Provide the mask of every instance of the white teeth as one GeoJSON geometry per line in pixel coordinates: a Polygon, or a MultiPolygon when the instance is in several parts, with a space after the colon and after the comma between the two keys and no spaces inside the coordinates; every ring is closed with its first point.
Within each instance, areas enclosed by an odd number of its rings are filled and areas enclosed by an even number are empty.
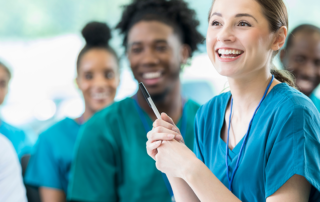
{"type": "Polygon", "coordinates": [[[91,95],[93,99],[97,99],[102,100],[100,99],[105,99],[110,95],[107,93],[94,93],[91,95]]]}
{"type": "Polygon", "coordinates": [[[161,76],[161,72],[157,71],[159,72],[154,72],[144,73],[143,76],[144,79],[152,79],[159,78],[161,76]]]}
{"type": "Polygon", "coordinates": [[[231,54],[240,54],[243,52],[239,50],[222,49],[219,49],[218,52],[220,54],[226,54],[224,55],[231,54]]]}

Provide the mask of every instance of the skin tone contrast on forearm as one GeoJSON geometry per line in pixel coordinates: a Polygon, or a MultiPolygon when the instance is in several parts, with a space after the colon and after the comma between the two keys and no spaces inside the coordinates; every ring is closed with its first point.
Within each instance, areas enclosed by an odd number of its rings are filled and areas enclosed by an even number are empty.
{"type": "Polygon", "coordinates": [[[66,197],[65,193],[61,190],[49,188],[44,187],[40,187],[39,189],[41,200],[43,202],[66,202],[66,197]]]}

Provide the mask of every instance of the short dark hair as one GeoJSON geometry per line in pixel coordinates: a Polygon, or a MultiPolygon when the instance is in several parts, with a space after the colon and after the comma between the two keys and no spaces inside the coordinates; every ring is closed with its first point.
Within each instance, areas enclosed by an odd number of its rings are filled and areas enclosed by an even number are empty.
{"type": "Polygon", "coordinates": [[[96,22],[95,21],[89,23],[83,28],[81,33],[84,38],[86,42],[86,44],[80,52],[78,56],[77,63],[77,70],[79,70],[79,67],[80,61],[83,55],[90,50],[95,48],[99,48],[104,49],[111,53],[115,56],[116,60],[119,65],[119,59],[116,53],[113,48],[109,46],[109,42],[112,36],[111,35],[111,31],[107,24],[106,23],[96,22]]]}
{"type": "Polygon", "coordinates": [[[131,4],[124,6],[124,10],[120,21],[115,28],[120,30],[120,33],[124,35],[123,41],[123,45],[126,49],[127,44],[127,40],[128,34],[131,28],[137,23],[141,21],[159,21],[168,25],[172,27],[177,35],[178,35],[182,43],[188,45],[191,49],[189,57],[191,57],[193,52],[198,49],[197,45],[204,41],[204,37],[202,35],[197,29],[200,23],[196,18],[196,14],[194,10],[189,8],[187,3],[182,0],[134,0],[131,4]]]}
{"type": "Polygon", "coordinates": [[[309,24],[303,24],[301,25],[300,25],[293,30],[291,32],[288,36],[287,41],[287,42],[284,49],[287,50],[292,46],[294,39],[295,35],[300,32],[311,33],[318,32],[320,35],[320,28],[316,26],[309,24]]]}
{"type": "Polygon", "coordinates": [[[0,68],[2,68],[7,72],[9,79],[10,80],[12,76],[10,69],[7,67],[9,66],[7,66],[3,63],[0,61],[0,68]]]}

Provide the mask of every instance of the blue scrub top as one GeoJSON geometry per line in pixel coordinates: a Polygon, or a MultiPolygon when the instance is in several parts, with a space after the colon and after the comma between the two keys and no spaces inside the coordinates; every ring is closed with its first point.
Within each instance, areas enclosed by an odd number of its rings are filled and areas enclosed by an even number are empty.
{"type": "Polygon", "coordinates": [[[73,159],[73,150],[80,127],[80,125],[72,119],[67,118],[52,126],[41,134],[40,134],[29,162],[24,179],[26,184],[37,187],[44,187],[58,189],[64,191],[66,194],[69,180],[71,164],[73,159]]]}
{"type": "Polygon", "coordinates": [[[316,93],[312,93],[310,96],[310,98],[320,113],[320,99],[314,94],[316,93]]]}
{"type": "Polygon", "coordinates": [[[19,129],[0,120],[0,133],[2,134],[10,140],[13,145],[16,152],[20,160],[22,156],[26,154],[30,154],[32,149],[32,144],[30,140],[28,138],[24,131],[19,129]]]}
{"type": "MultiPolygon", "coordinates": [[[[275,86],[270,92],[262,103],[254,118],[250,132],[239,163],[239,167],[234,177],[232,185],[233,192],[241,201],[259,202],[266,201],[266,198],[273,194],[289,179],[296,174],[303,176],[309,181],[312,186],[309,201],[320,201],[320,116],[310,99],[298,91],[284,83],[275,86]]],[[[215,97],[199,109],[195,122],[195,144],[194,151],[196,155],[227,188],[228,182],[226,174],[226,164],[225,160],[226,150],[226,144],[221,138],[221,132],[224,122],[225,112],[232,93],[228,92],[215,97]]],[[[233,150],[229,150],[229,176],[235,167],[236,162],[243,140],[241,140],[233,150]]]]}

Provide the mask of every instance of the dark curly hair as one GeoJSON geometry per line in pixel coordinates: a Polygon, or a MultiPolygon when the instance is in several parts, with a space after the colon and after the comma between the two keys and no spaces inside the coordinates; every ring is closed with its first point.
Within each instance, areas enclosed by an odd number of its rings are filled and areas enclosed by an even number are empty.
{"type": "Polygon", "coordinates": [[[141,21],[159,21],[168,25],[172,27],[177,35],[178,35],[182,43],[187,45],[191,48],[190,55],[191,58],[193,52],[198,49],[198,44],[202,43],[204,39],[200,32],[197,31],[197,28],[200,23],[196,18],[196,14],[194,10],[188,8],[188,4],[182,0],[134,0],[131,4],[124,6],[124,10],[120,21],[115,28],[120,30],[120,33],[124,35],[123,41],[123,45],[126,49],[127,43],[128,34],[133,25],[141,21]]]}
{"type": "Polygon", "coordinates": [[[80,52],[78,56],[77,63],[77,71],[79,68],[80,61],[83,55],[90,50],[96,48],[101,48],[106,50],[114,55],[118,63],[119,63],[119,59],[116,53],[113,48],[109,46],[109,41],[111,38],[111,31],[107,24],[106,23],[96,22],[90,22],[83,28],[81,33],[84,38],[86,42],[86,44],[80,52]]]}

